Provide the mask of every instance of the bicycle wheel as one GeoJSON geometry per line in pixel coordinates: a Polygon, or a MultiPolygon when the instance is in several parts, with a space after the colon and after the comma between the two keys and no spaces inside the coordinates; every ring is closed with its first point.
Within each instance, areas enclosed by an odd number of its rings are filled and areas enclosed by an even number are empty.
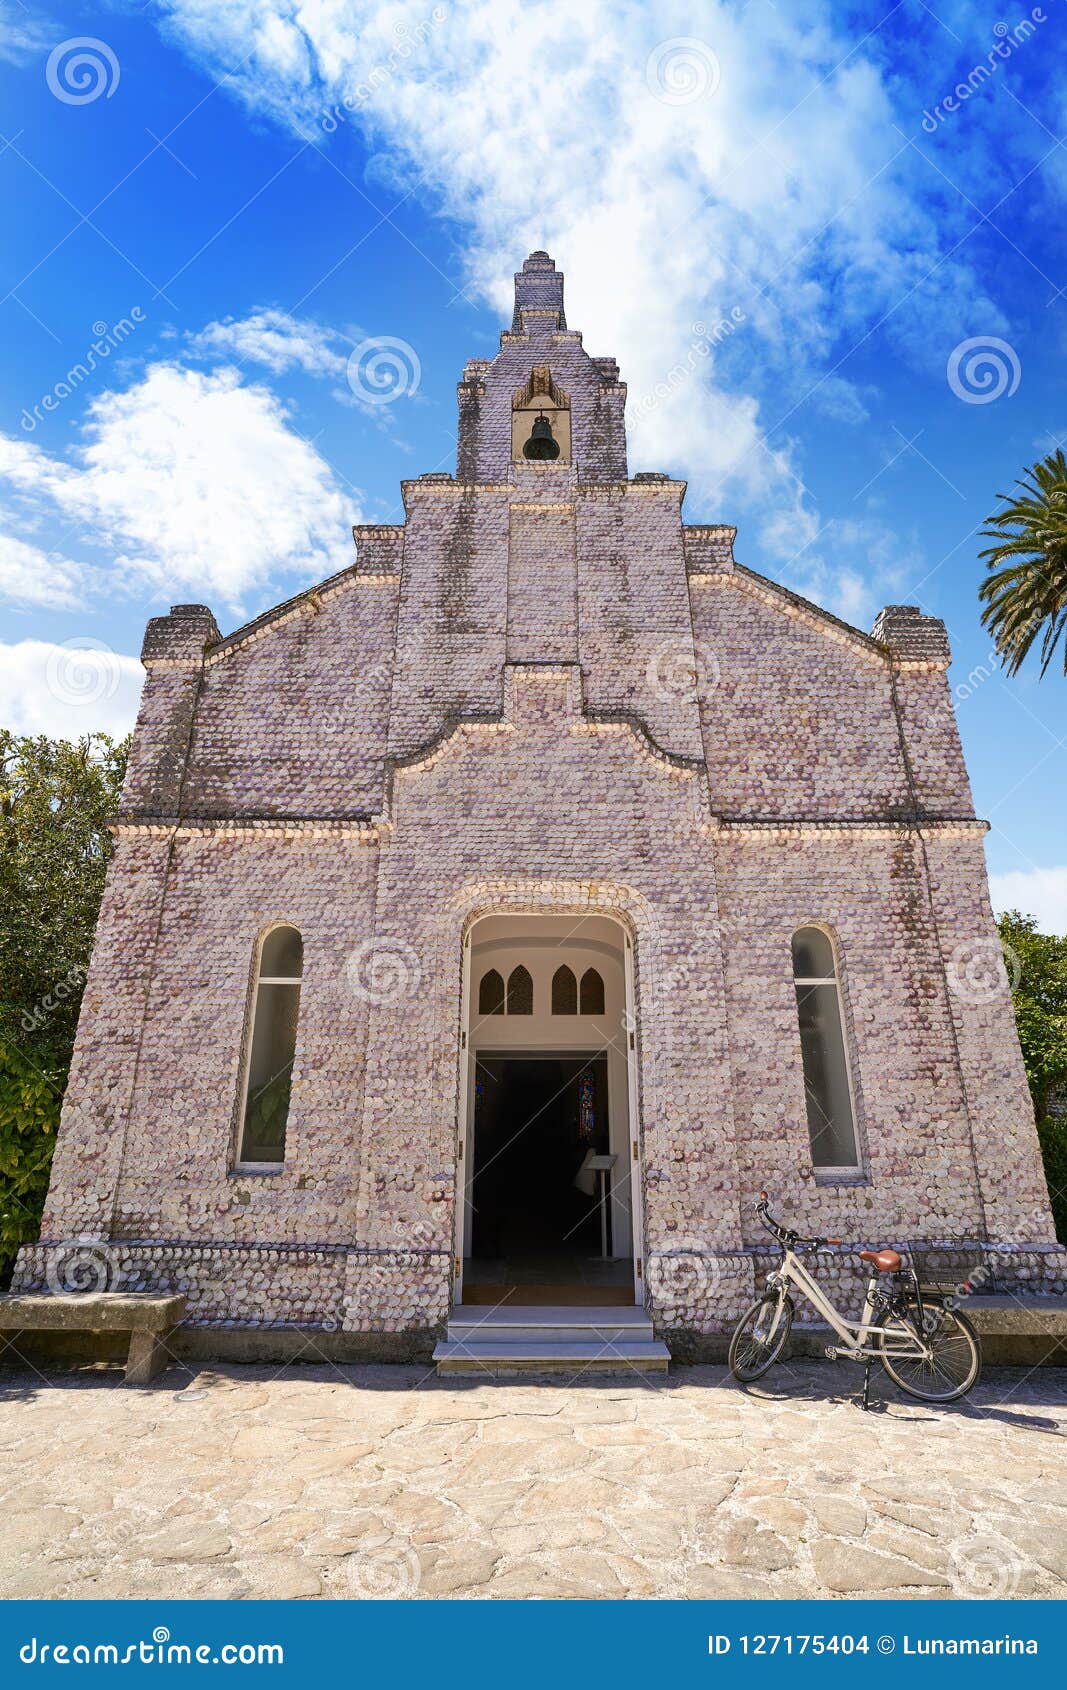
{"type": "Polygon", "coordinates": [[[885,1354],[887,1340],[899,1346],[905,1337],[914,1338],[909,1328],[887,1311],[878,1320],[882,1365],[893,1381],[908,1395],[923,1401],[947,1403],[962,1398],[979,1380],[981,1369],[981,1353],[978,1335],[968,1318],[957,1310],[949,1309],[941,1301],[923,1299],[924,1321],[920,1321],[917,1305],[910,1303],[908,1311],[918,1328],[924,1331],[927,1354],[913,1357],[885,1354]]]}
{"type": "Polygon", "coordinates": [[[763,1375],[780,1356],[790,1333],[794,1310],[791,1298],[768,1292],[750,1307],[742,1317],[732,1335],[728,1355],[728,1365],[733,1376],[740,1382],[751,1382],[763,1375]]]}

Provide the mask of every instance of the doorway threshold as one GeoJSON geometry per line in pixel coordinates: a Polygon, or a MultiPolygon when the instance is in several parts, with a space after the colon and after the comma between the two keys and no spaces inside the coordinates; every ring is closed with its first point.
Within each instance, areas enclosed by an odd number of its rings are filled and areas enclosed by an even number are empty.
{"type": "Polygon", "coordinates": [[[463,1305],[514,1307],[636,1307],[632,1283],[617,1286],[582,1282],[557,1283],[497,1284],[479,1283],[471,1284],[468,1280],[463,1289],[463,1305]]]}

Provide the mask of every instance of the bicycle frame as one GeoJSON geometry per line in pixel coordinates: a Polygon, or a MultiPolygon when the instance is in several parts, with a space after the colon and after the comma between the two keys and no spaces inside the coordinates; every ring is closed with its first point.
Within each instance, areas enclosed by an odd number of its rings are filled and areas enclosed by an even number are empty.
{"type": "Polygon", "coordinates": [[[841,1340],[844,1353],[852,1359],[914,1359],[928,1356],[928,1349],[917,1332],[911,1332],[907,1324],[900,1320],[898,1331],[881,1327],[882,1342],[876,1346],[868,1343],[879,1301],[878,1276],[874,1274],[868,1281],[862,1315],[859,1321],[848,1320],[837,1310],[794,1250],[784,1245],[782,1262],[767,1277],[767,1289],[784,1295],[787,1285],[796,1288],[828,1323],[841,1340]]]}

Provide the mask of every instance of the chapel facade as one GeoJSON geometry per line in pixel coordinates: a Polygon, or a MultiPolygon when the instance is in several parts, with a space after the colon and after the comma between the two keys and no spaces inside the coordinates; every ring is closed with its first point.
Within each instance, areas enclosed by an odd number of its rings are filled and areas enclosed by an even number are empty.
{"type": "Polygon", "coordinates": [[[723,1333],[750,1301],[767,1256],[752,1209],[762,1188],[801,1230],[911,1248],[963,1278],[992,1246],[1000,1284],[1063,1285],[1032,1114],[947,676],[945,626],[912,607],[887,606],[867,635],[734,560],[734,528],[683,522],[684,483],[662,473],[628,474],[624,385],[614,358],[590,356],[564,316],[563,276],[540,251],[516,275],[514,318],[495,358],[470,360],[459,385],[458,468],[403,482],[404,522],[357,527],[354,565],[225,637],[206,606],[180,605],[148,624],[142,657],[147,672],[40,1238],[19,1256],[16,1287],[53,1285],[65,1253],[98,1252],[124,1288],[184,1289],[194,1323],[331,1333],[423,1354],[457,1306],[595,1300],[644,1307],[667,1342],[723,1333]]]}

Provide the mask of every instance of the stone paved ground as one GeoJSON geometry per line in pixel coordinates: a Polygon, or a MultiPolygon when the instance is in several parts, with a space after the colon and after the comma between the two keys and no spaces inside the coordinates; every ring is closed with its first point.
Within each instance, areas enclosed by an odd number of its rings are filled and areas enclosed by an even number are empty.
{"type": "Polygon", "coordinates": [[[555,1597],[679,1597],[1067,1595],[1067,1373],[990,1370],[969,1407],[931,1410],[886,1393],[866,1417],[854,1405],[855,1370],[803,1362],[744,1394],[717,1367],[677,1368],[668,1382],[584,1380],[568,1384],[438,1381],[411,1367],[170,1370],[151,1389],[126,1389],[114,1373],[0,1372],[0,1595],[7,1597],[555,1597]]]}

